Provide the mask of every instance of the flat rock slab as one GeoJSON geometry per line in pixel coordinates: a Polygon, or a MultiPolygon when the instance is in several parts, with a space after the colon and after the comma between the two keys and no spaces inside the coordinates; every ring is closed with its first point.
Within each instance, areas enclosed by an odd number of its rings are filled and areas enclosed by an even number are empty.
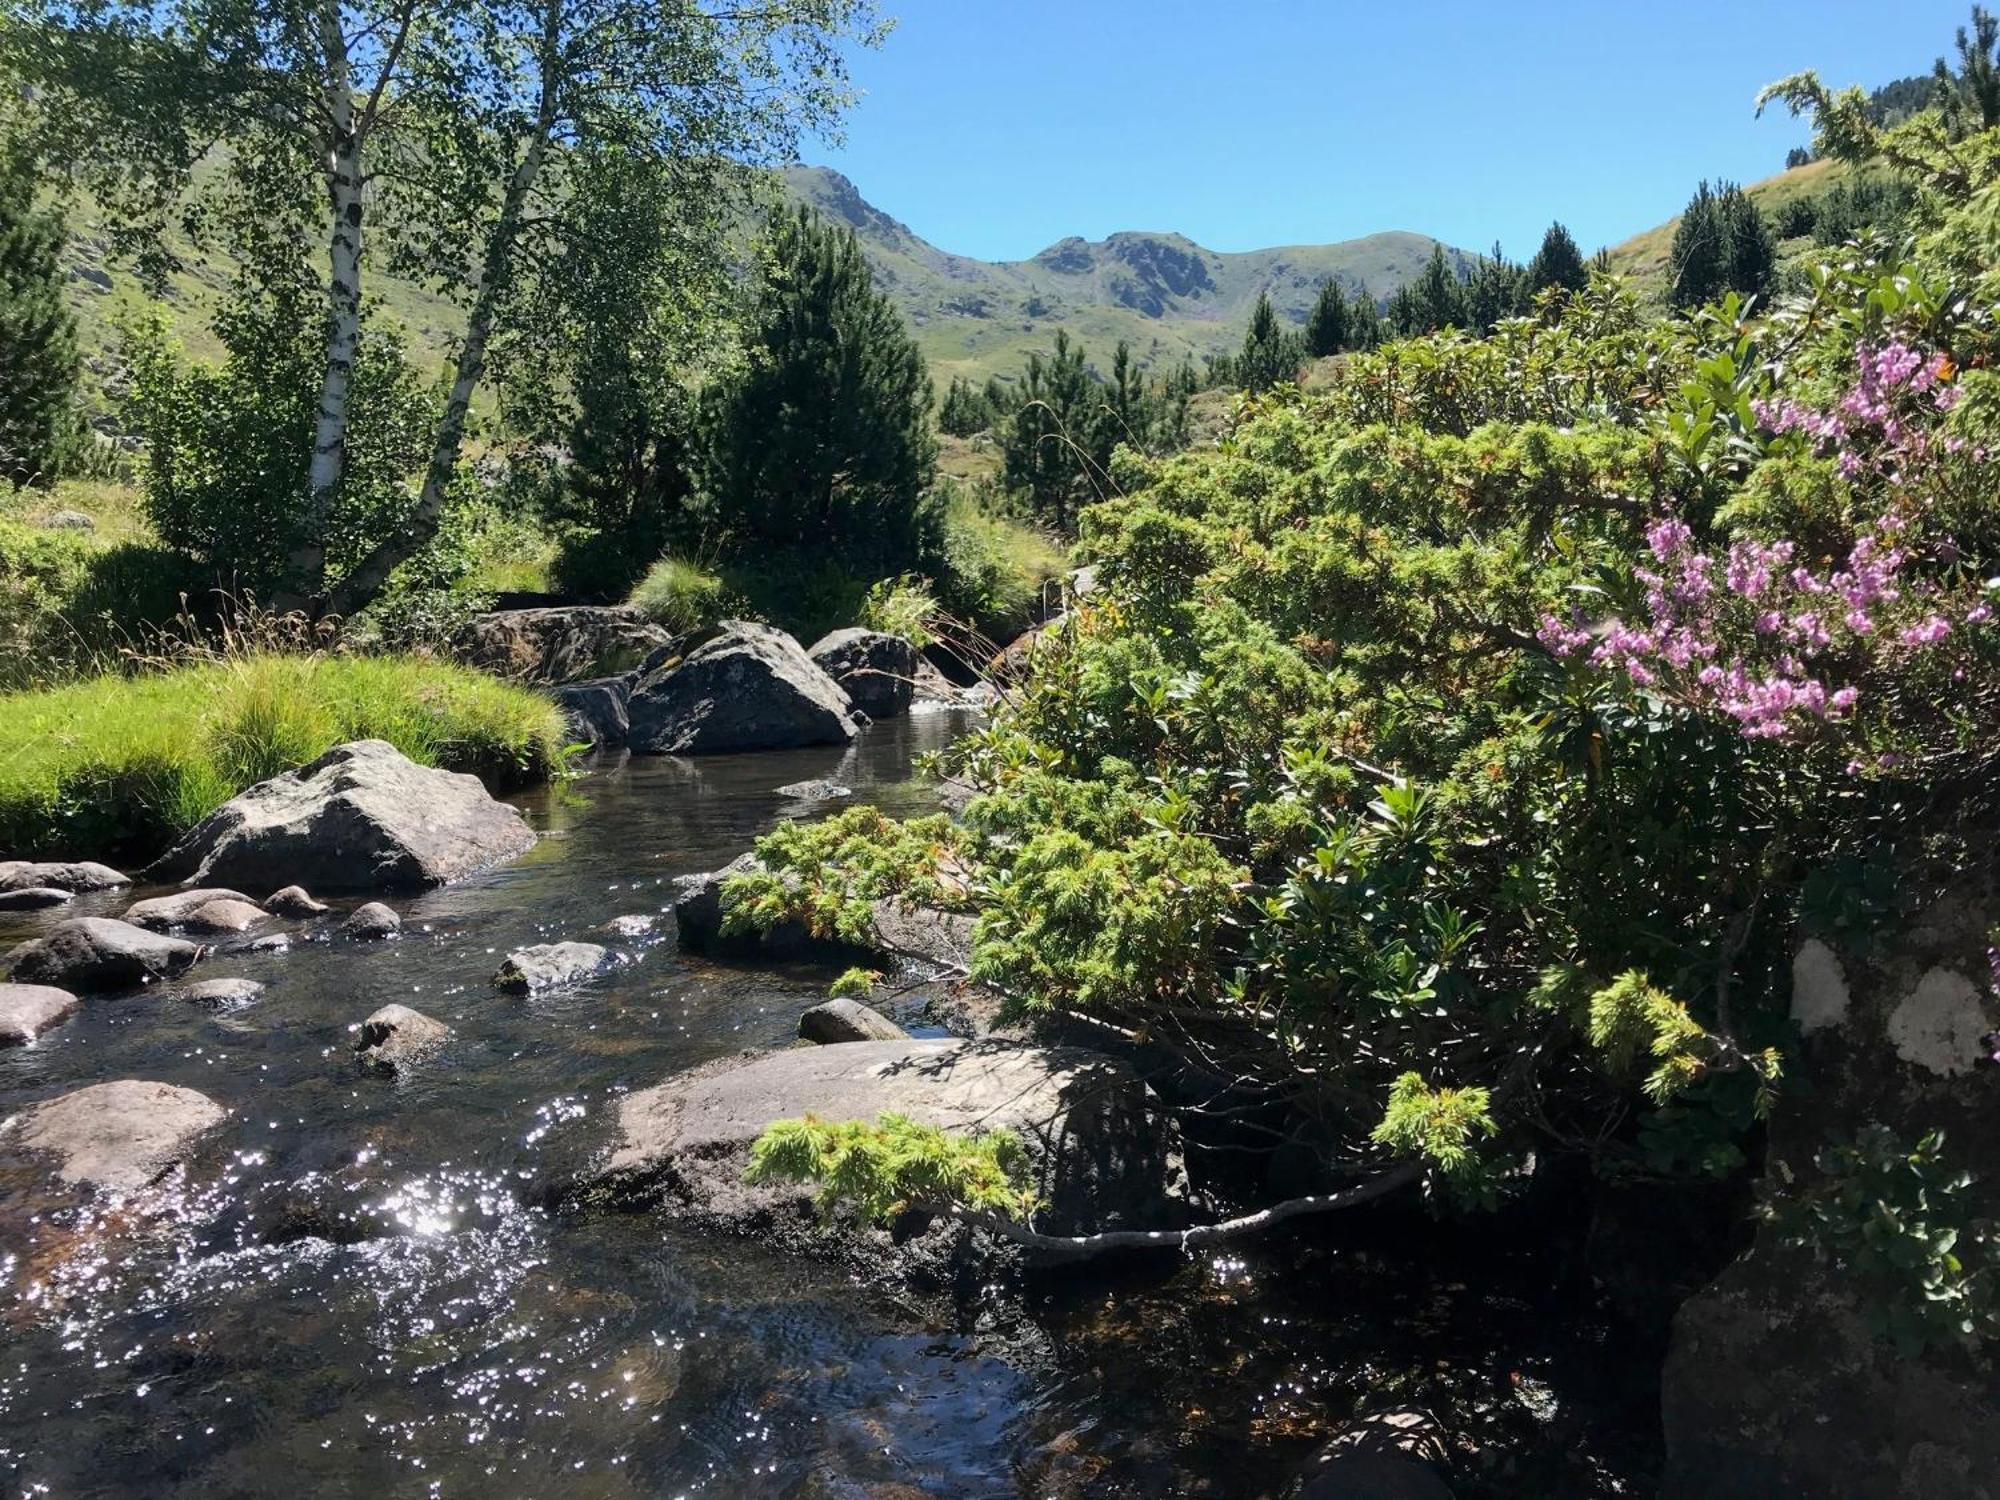
{"type": "Polygon", "coordinates": [[[801,1016],[798,1031],[801,1038],[822,1045],[845,1044],[858,1042],[908,1039],[908,1033],[891,1019],[874,1009],[851,998],[836,998],[810,1008],[801,1016]]]}
{"type": "Polygon", "coordinates": [[[910,708],[921,656],[915,646],[903,637],[861,628],[835,630],[809,647],[808,656],[846,691],[851,701],[871,719],[879,720],[898,716],[910,708]]]}
{"type": "Polygon", "coordinates": [[[629,743],[635,751],[662,754],[697,754],[848,743],[856,733],[856,712],[845,691],[810,659],[795,639],[768,626],[730,620],[676,659],[640,677],[628,699],[629,743]]]}
{"type": "Polygon", "coordinates": [[[201,887],[134,902],[123,914],[122,920],[155,931],[165,931],[184,925],[195,912],[214,902],[226,902],[255,907],[251,898],[238,891],[220,887],[201,887]]]}
{"type": "Polygon", "coordinates": [[[1049,1211],[1038,1227],[1157,1226],[1179,1172],[1178,1154],[1143,1084],[1122,1065],[1093,1053],[983,1042],[904,1039],[796,1049],[711,1065],[623,1098],[618,1111],[619,1137],[602,1179],[615,1195],[675,1202],[704,1216],[745,1226],[779,1206],[812,1213],[812,1188],[750,1187],[741,1181],[751,1145],[772,1122],[812,1114],[829,1121],[872,1120],[891,1112],[956,1132],[1012,1128],[1023,1140],[1049,1211]]]}
{"type": "Polygon", "coordinates": [[[206,951],[196,943],[151,932],[116,919],[88,917],[64,919],[40,938],[19,945],[6,957],[7,976],[16,982],[50,984],[83,992],[125,989],[175,977],[193,965],[206,951]]]}
{"type": "Polygon", "coordinates": [[[403,1004],[390,1004],[377,1010],[362,1023],[355,1048],[358,1059],[366,1064],[390,1072],[398,1072],[430,1055],[450,1034],[450,1027],[403,1004]]]}
{"type": "Polygon", "coordinates": [[[258,890],[292,883],[335,890],[427,888],[452,882],[527,851],[536,838],[519,811],[491,797],[476,777],[418,766],[386,742],[369,740],[337,746],[311,764],[254,786],[205,818],[148,872],[190,883],[226,883],[258,890]]]}
{"type": "Polygon", "coordinates": [[[502,676],[547,683],[562,683],[626,671],[672,640],[670,633],[630,606],[555,606],[486,612],[471,618],[453,643],[458,654],[473,665],[502,676]]]}
{"type": "Polygon", "coordinates": [[[0,891],[35,887],[60,889],[81,894],[130,884],[129,877],[105,865],[93,862],[52,862],[0,861],[0,891]]]}
{"type": "Polygon", "coordinates": [[[65,904],[72,900],[74,893],[60,888],[30,886],[0,891],[0,911],[36,910],[65,904]]]}
{"type": "Polygon", "coordinates": [[[494,981],[499,988],[516,993],[533,993],[577,982],[601,971],[610,961],[610,952],[600,945],[570,941],[549,944],[532,945],[509,954],[496,973],[494,981]]]}
{"type": "Polygon", "coordinates": [[[91,1086],[33,1106],[0,1127],[0,1139],[10,1148],[49,1157],[63,1182],[125,1192],[148,1186],[181,1161],[198,1138],[227,1117],[224,1108],[194,1090],[157,1082],[121,1080],[91,1086]]]}
{"type": "Polygon", "coordinates": [[[66,1020],[79,1008],[80,1002],[72,992],[54,986],[0,982],[0,1047],[31,1043],[44,1032],[66,1020]]]}

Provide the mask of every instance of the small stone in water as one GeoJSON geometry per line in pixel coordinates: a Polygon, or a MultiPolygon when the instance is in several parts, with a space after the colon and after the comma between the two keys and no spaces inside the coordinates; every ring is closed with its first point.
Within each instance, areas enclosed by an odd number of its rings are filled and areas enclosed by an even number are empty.
{"type": "Polygon", "coordinates": [[[382,902],[370,902],[355,910],[339,927],[340,935],[353,939],[368,940],[388,938],[400,932],[403,924],[398,914],[382,902]]]}

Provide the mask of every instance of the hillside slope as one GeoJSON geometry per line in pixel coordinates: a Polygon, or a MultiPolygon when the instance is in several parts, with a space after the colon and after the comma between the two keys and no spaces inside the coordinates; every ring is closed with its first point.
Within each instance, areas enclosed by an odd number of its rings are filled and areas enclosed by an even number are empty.
{"type": "MultiPolygon", "coordinates": [[[[831,169],[797,166],[782,173],[787,194],[854,228],[877,279],[901,304],[941,384],[953,375],[1013,374],[1031,350],[1047,350],[1057,329],[1065,329],[1102,363],[1120,337],[1128,340],[1142,361],[1157,366],[1237,348],[1259,293],[1268,291],[1282,319],[1302,323],[1325,280],[1336,279],[1350,292],[1363,286],[1383,300],[1422,270],[1436,241],[1399,230],[1331,244],[1226,252],[1211,251],[1176,233],[1126,231],[1097,242],[1067,237],[1025,261],[987,262],[942,251],[866,201],[851,182],[831,169]]],[[[1469,267],[1472,258],[1447,246],[1454,267],[1469,267]]]]}

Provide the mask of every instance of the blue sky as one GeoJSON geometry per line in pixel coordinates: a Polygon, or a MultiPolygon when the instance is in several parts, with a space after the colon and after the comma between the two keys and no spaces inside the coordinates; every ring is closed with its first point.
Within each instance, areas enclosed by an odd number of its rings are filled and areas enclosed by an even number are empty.
{"type": "Polygon", "coordinates": [[[1389,228],[1421,231],[1473,250],[1494,243],[1525,259],[1552,217],[1565,221],[1588,252],[1674,215],[1702,176],[1750,181],[1774,172],[1807,131],[1778,110],[1753,118],[1754,93],[1770,79],[1813,66],[1832,84],[1875,84],[1929,68],[1969,13],[1969,0],[1646,0],[1466,4],[1403,0],[1365,5],[1306,0],[883,0],[900,22],[882,50],[857,55],[852,71],[865,96],[850,117],[844,147],[808,146],[806,159],[842,169],[868,199],[944,249],[991,259],[1027,257],[1067,233],[1096,238],[1119,229],[1177,230],[1216,250],[1331,241],[1389,228]]]}

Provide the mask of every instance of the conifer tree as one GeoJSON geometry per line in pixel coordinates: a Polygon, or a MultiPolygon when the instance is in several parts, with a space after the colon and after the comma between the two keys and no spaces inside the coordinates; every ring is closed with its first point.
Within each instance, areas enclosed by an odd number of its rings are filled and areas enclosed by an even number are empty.
{"type": "Polygon", "coordinates": [[[1473,328],[1483,332],[1491,331],[1499,321],[1521,310],[1524,299],[1524,269],[1506,258],[1501,246],[1496,242],[1489,256],[1482,261],[1465,284],[1464,295],[1467,319],[1473,328]]]}
{"type": "Polygon", "coordinates": [[[1381,313],[1374,296],[1363,286],[1357,288],[1349,308],[1350,340],[1353,348],[1365,351],[1377,347],[1382,341],[1381,313]]]}
{"type": "Polygon", "coordinates": [[[831,548],[886,569],[918,565],[935,543],[937,518],[925,498],[934,474],[936,444],[929,427],[933,393],[924,361],[893,301],[876,290],[854,234],[802,207],[772,219],[762,276],[746,334],[747,366],[720,391],[711,413],[708,484],[722,521],[744,539],[788,547],[831,548]]]}
{"type": "Polygon", "coordinates": [[[1669,296],[1676,307],[1695,307],[1715,300],[1731,289],[1748,297],[1766,291],[1775,273],[1776,253],[1771,231],[1760,210],[1736,185],[1725,182],[1715,189],[1703,180],[1681,217],[1670,251],[1670,261],[1675,273],[1669,296]]]}
{"type": "Polygon", "coordinates": [[[73,321],[62,298],[63,278],[58,258],[66,235],[61,213],[38,204],[38,178],[25,152],[0,143],[0,483],[51,484],[72,454],[79,433],[73,408],[79,368],[73,321]]]}
{"type": "Polygon", "coordinates": [[[1274,308],[1267,293],[1261,293],[1252,317],[1237,364],[1237,375],[1244,388],[1253,393],[1259,393],[1282,381],[1293,379],[1296,375],[1297,355],[1295,344],[1279,326],[1274,308]]]}
{"type": "Polygon", "coordinates": [[[1091,472],[1089,450],[1095,393],[1081,349],[1071,343],[1066,332],[1058,329],[1052,358],[1045,362],[1039,353],[1031,354],[1016,407],[1003,442],[1003,477],[1008,489],[1024,494],[1035,514],[1059,530],[1070,531],[1081,506],[1096,498],[1102,475],[1091,472]]]}
{"type": "Polygon", "coordinates": [[[1588,283],[1588,272],[1578,246],[1564,225],[1557,221],[1551,224],[1536,254],[1530,261],[1524,274],[1524,296],[1529,300],[1549,287],[1559,287],[1568,292],[1581,291],[1588,283]]]}
{"type": "Polygon", "coordinates": [[[939,409],[939,426],[941,431],[957,437],[969,437],[991,426],[998,414],[989,392],[976,389],[964,376],[955,376],[939,409]]]}
{"type": "Polygon", "coordinates": [[[1348,304],[1336,278],[1329,278],[1321,287],[1314,307],[1306,325],[1305,340],[1307,354],[1317,358],[1336,354],[1349,347],[1349,327],[1348,304]]]}

